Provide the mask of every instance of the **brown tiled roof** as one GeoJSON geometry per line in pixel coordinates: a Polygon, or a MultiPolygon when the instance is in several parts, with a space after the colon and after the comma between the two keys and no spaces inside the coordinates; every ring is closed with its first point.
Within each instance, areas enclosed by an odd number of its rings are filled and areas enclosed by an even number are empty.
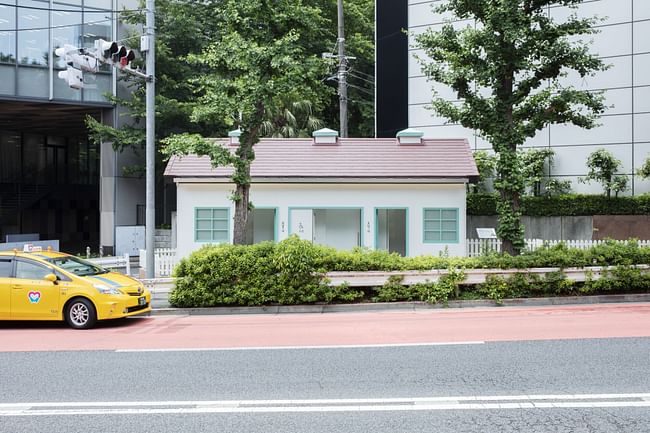
{"type": "MultiPolygon", "coordinates": [[[[364,139],[342,138],[335,145],[315,144],[312,139],[263,139],[255,145],[255,159],[251,167],[252,180],[268,178],[357,178],[465,178],[478,176],[478,172],[467,139],[423,139],[421,144],[410,144],[400,145],[395,138],[364,139]]],[[[190,177],[222,178],[227,177],[232,173],[232,169],[224,167],[213,168],[208,157],[188,156],[171,156],[164,174],[175,178],[190,177]]],[[[226,146],[227,141],[217,141],[226,146]]]]}

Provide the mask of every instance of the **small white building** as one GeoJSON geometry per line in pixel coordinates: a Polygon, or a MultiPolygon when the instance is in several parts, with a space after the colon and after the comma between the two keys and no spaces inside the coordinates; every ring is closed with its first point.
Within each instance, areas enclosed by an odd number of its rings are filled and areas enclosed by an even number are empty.
{"type": "MultiPolygon", "coordinates": [[[[467,139],[422,139],[423,133],[412,129],[401,131],[396,138],[361,139],[339,138],[335,131],[324,129],[314,133],[314,139],[262,139],[255,147],[256,158],[251,167],[251,198],[254,208],[249,219],[248,236],[251,243],[267,240],[280,241],[293,234],[316,243],[348,250],[356,246],[393,251],[406,256],[434,254],[447,250],[450,255],[465,255],[466,221],[466,184],[478,174],[467,139]]],[[[208,243],[232,242],[234,205],[229,198],[234,187],[229,177],[233,169],[226,167],[213,168],[208,157],[188,156],[173,156],[166,167],[165,175],[173,178],[177,186],[177,251],[180,258],[208,243]]],[[[238,142],[238,132],[232,132],[228,140],[216,140],[215,145],[229,146],[234,150],[238,142]]]]}

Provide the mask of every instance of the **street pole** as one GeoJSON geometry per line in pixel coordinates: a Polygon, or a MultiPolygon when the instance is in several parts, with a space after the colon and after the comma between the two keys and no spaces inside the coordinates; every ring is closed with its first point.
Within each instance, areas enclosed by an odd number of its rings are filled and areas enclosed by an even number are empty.
{"type": "Polygon", "coordinates": [[[147,40],[148,49],[146,61],[146,72],[147,76],[146,83],[146,219],[145,223],[146,273],[146,278],[154,278],[155,274],[154,252],[155,238],[155,33],[154,29],[155,23],[155,18],[154,14],[155,0],[146,0],[146,27],[145,32],[147,40]]]}
{"type": "Polygon", "coordinates": [[[338,48],[339,68],[338,72],[339,90],[340,114],[340,137],[348,137],[347,100],[347,83],[346,79],[347,59],[345,55],[344,17],[343,10],[343,0],[338,0],[337,6],[338,16],[338,48]]]}

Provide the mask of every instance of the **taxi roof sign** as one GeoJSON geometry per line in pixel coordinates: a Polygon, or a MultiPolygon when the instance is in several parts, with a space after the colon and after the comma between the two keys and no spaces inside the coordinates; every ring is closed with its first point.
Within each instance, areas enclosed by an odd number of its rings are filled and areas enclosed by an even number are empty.
{"type": "Polygon", "coordinates": [[[24,244],[23,248],[23,252],[39,252],[43,251],[43,248],[40,246],[35,246],[32,244],[24,244]]]}

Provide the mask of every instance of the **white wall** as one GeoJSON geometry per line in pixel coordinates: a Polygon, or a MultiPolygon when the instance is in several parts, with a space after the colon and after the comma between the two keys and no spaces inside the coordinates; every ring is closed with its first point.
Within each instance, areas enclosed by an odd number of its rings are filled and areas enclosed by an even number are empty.
{"type": "MultiPolygon", "coordinates": [[[[465,184],[423,185],[352,185],[256,184],[251,187],[251,200],[258,208],[271,207],[278,207],[278,241],[289,237],[289,229],[296,234],[300,218],[306,218],[303,227],[308,233],[300,236],[311,240],[311,212],[300,212],[305,209],[348,208],[361,208],[362,213],[361,245],[375,249],[375,208],[408,208],[408,255],[437,254],[445,249],[445,244],[422,243],[423,234],[422,219],[424,208],[458,208],[460,217],[459,226],[459,243],[447,244],[449,254],[455,256],[465,255],[465,217],[465,184]],[[289,223],[290,207],[292,221],[289,223]]],[[[177,245],[179,257],[184,257],[204,244],[194,241],[194,208],[199,207],[231,207],[231,216],[234,216],[234,208],[228,198],[234,186],[228,184],[206,183],[178,183],[177,209],[177,245]]],[[[230,232],[232,238],[232,220],[230,232]]]]}
{"type": "MultiPolygon", "coordinates": [[[[551,125],[526,143],[527,147],[552,147],[556,153],[556,164],[550,174],[556,178],[572,180],[574,192],[602,193],[602,187],[597,183],[583,184],[577,183],[578,178],[587,174],[586,159],[589,154],[600,148],[605,148],[622,161],[622,173],[628,175],[632,189],[628,193],[638,194],[650,191],[650,181],[642,179],[635,175],[636,170],[650,154],[650,50],[650,0],[586,0],[578,7],[578,17],[590,17],[596,15],[607,19],[598,25],[600,33],[584,39],[593,39],[592,51],[613,67],[609,70],[583,79],[571,73],[564,81],[581,90],[606,90],[607,104],[611,106],[599,121],[600,127],[590,130],[564,125],[551,125]]],[[[409,127],[414,127],[424,131],[426,137],[461,137],[468,138],[473,149],[491,149],[490,144],[475,135],[473,131],[457,125],[447,125],[444,119],[435,116],[426,106],[430,102],[433,83],[429,83],[421,72],[419,64],[412,57],[409,62],[409,127]]],[[[419,34],[430,27],[439,28],[446,17],[433,13],[431,6],[445,1],[409,0],[409,30],[419,34]]],[[[571,11],[568,7],[555,6],[548,8],[549,15],[558,20],[566,18],[571,11]]],[[[455,101],[457,96],[450,90],[437,85],[437,89],[442,97],[455,101]]],[[[454,23],[455,27],[473,25],[472,21],[459,21],[454,23]]],[[[422,55],[421,51],[411,48],[411,55],[422,55]]]]}

